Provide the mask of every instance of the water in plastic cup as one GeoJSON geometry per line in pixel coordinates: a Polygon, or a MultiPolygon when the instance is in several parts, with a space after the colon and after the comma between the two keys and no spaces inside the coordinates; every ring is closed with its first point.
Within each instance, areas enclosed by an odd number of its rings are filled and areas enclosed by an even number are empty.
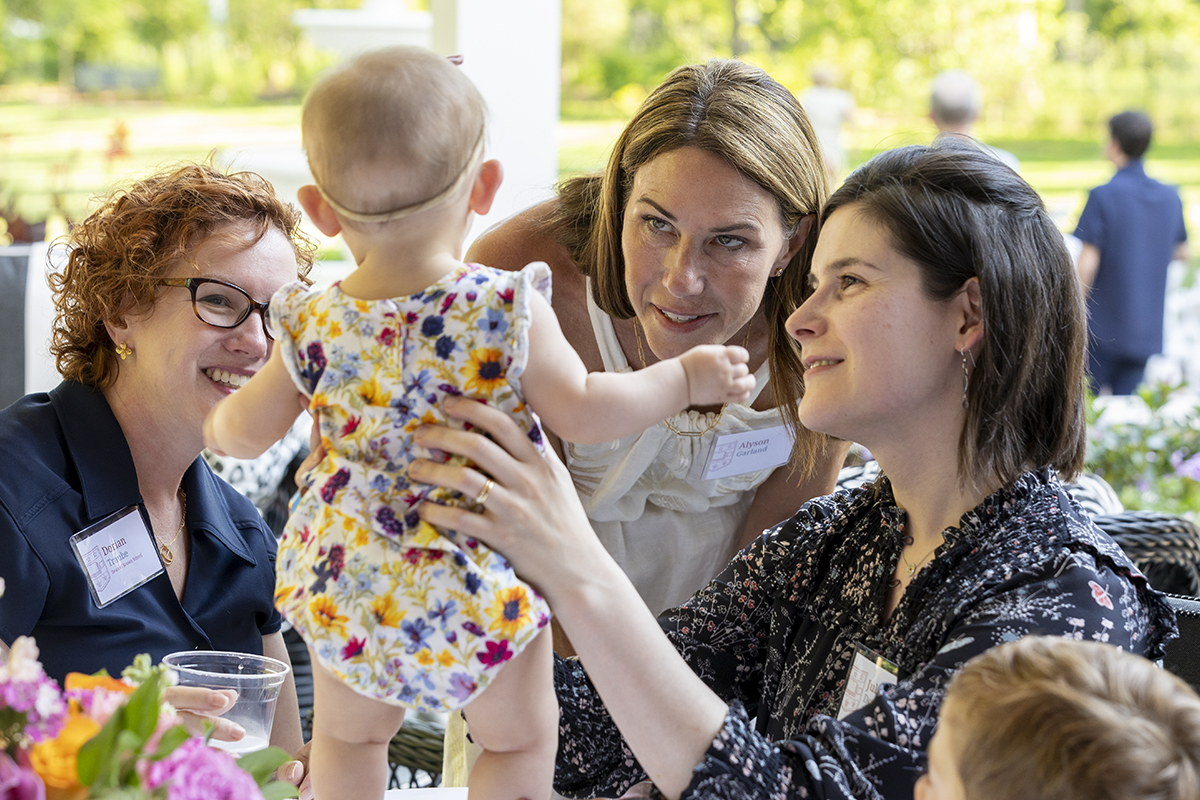
{"type": "Polygon", "coordinates": [[[180,686],[197,686],[219,690],[231,689],[237,692],[237,701],[223,716],[245,729],[245,737],[235,742],[210,740],[211,745],[236,753],[250,752],[268,747],[276,701],[281,687],[290,668],[282,662],[268,657],[236,652],[210,651],[178,651],[163,658],[163,663],[174,670],[178,676],[180,686]]]}

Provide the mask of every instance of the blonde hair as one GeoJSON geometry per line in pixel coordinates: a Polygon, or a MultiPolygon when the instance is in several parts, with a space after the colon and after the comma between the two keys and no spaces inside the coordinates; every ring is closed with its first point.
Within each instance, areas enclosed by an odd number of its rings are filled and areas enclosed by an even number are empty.
{"type": "Polygon", "coordinates": [[[951,720],[956,735],[949,752],[957,751],[957,766],[967,797],[977,800],[1191,800],[1200,799],[1200,698],[1180,679],[1143,658],[1100,643],[1031,636],[996,647],[971,660],[950,682],[941,718],[951,720]]]}
{"type": "Polygon", "coordinates": [[[480,92],[460,69],[443,57],[420,47],[396,46],[367,52],[323,75],[310,90],[302,109],[302,136],[311,172],[321,191],[340,205],[362,214],[379,214],[419,203],[450,187],[468,166],[483,136],[486,108],[480,92]]]}
{"type": "Polygon", "coordinates": [[[129,312],[150,307],[155,302],[155,282],[212,237],[223,235],[219,230],[229,224],[250,223],[254,232],[248,246],[254,245],[273,227],[289,240],[298,263],[298,278],[305,279],[312,266],[316,245],[300,228],[300,211],[278,197],[270,183],[253,172],[224,173],[206,164],[188,164],[139,180],[127,188],[114,190],[90,216],[72,230],[66,243],[68,261],[62,271],[49,276],[57,307],[50,348],[61,376],[105,390],[117,379],[119,362],[104,322],[117,320],[129,312]]]}
{"type": "MultiPolygon", "coordinates": [[[[791,236],[806,215],[818,213],[829,192],[819,144],[810,122],[795,96],[761,69],[740,61],[716,59],[675,69],[645,100],[616,142],[604,174],[575,179],[560,186],[559,209],[551,224],[577,264],[592,279],[595,302],[608,314],[621,320],[635,315],[627,292],[622,241],[624,212],[637,170],[658,156],[687,146],[714,154],[776,198],[783,229],[791,236]]],[[[769,280],[763,300],[769,331],[770,374],[775,400],[797,439],[792,462],[807,475],[827,439],[802,427],[796,409],[803,390],[799,347],[786,332],[785,320],[804,299],[806,268],[818,235],[814,224],[804,244],[779,277],[769,280]]]]}

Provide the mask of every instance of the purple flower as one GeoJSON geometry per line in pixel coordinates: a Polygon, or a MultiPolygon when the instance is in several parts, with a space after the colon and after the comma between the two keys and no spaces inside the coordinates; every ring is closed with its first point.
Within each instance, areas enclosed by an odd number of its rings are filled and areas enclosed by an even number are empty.
{"type": "Polygon", "coordinates": [[[396,517],[394,512],[389,506],[383,506],[377,512],[375,518],[383,532],[393,537],[400,537],[404,532],[404,527],[396,517]]]}
{"type": "Polygon", "coordinates": [[[1193,455],[1180,463],[1175,467],[1176,475],[1196,481],[1200,481],[1200,453],[1193,455]]]}
{"type": "Polygon", "coordinates": [[[6,800],[45,800],[45,788],[41,780],[30,767],[17,765],[4,751],[0,749],[0,796],[6,800]]]}
{"type": "MultiPolygon", "coordinates": [[[[0,664],[0,719],[7,723],[16,722],[20,727],[20,731],[35,743],[57,736],[66,722],[67,705],[56,682],[46,675],[39,660],[39,650],[31,637],[19,637],[13,642],[7,663],[0,664]]],[[[0,728],[0,734],[6,733],[0,728]]]]}
{"type": "Polygon", "coordinates": [[[341,468],[328,480],[320,490],[322,499],[327,503],[332,504],[337,491],[346,486],[349,481],[350,474],[348,468],[341,468]]]}
{"type": "Polygon", "coordinates": [[[476,682],[466,673],[455,673],[451,675],[450,684],[448,691],[449,695],[464,704],[471,696],[474,692],[477,686],[476,682]]]}
{"type": "Polygon", "coordinates": [[[435,346],[435,353],[443,360],[448,359],[457,347],[455,340],[449,336],[441,336],[438,340],[435,346]]]}
{"type": "Polygon", "coordinates": [[[443,332],[444,326],[444,318],[437,315],[430,315],[425,318],[422,323],[421,330],[422,335],[429,337],[434,337],[438,336],[443,332]]]}
{"type": "Polygon", "coordinates": [[[167,784],[167,800],[261,800],[263,796],[256,782],[247,772],[240,768],[232,755],[224,751],[208,747],[201,738],[191,738],[184,742],[162,761],[150,763],[145,779],[145,788],[152,790],[167,784]]]}
{"type": "Polygon", "coordinates": [[[425,640],[436,630],[423,619],[418,618],[411,621],[405,621],[401,623],[402,632],[409,642],[404,651],[411,655],[426,647],[425,640]]]}

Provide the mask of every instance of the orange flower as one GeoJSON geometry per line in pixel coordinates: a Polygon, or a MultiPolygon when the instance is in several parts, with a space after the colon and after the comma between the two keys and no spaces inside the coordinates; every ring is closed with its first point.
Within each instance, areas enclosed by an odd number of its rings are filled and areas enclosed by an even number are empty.
{"type": "Polygon", "coordinates": [[[136,687],[107,675],[87,675],[75,672],[67,673],[64,683],[64,691],[85,690],[100,688],[125,694],[130,695],[135,691],[136,687]]]}
{"type": "Polygon", "coordinates": [[[77,770],[77,755],[83,744],[100,732],[100,724],[81,713],[73,701],[66,725],[56,738],[35,744],[29,754],[31,766],[42,779],[48,788],[69,789],[80,787],[77,770]]]}

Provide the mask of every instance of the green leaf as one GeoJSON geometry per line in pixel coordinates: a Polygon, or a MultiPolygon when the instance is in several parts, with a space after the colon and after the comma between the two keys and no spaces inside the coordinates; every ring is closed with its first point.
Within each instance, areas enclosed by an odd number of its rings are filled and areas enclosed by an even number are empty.
{"type": "Polygon", "coordinates": [[[262,793],[265,800],[283,800],[286,798],[297,798],[299,795],[297,787],[282,781],[273,781],[262,787],[262,793]]]}
{"type": "Polygon", "coordinates": [[[126,728],[140,737],[139,748],[153,734],[158,720],[161,698],[160,683],[162,674],[154,673],[129,697],[125,707],[126,728]]]}
{"type": "Polygon", "coordinates": [[[263,786],[273,773],[282,765],[291,760],[291,756],[285,751],[277,747],[268,747],[261,750],[247,753],[240,756],[238,760],[238,766],[250,774],[259,786],[263,786]]]}
{"type": "Polygon", "coordinates": [[[97,788],[107,785],[115,785],[116,761],[117,757],[116,744],[118,734],[122,728],[123,713],[119,708],[104,726],[99,733],[81,747],[77,759],[77,771],[81,784],[97,788]]]}
{"type": "Polygon", "coordinates": [[[189,732],[181,725],[177,725],[165,731],[160,740],[159,745],[155,753],[151,756],[151,760],[161,760],[171,753],[180,745],[190,737],[189,732]]]}

